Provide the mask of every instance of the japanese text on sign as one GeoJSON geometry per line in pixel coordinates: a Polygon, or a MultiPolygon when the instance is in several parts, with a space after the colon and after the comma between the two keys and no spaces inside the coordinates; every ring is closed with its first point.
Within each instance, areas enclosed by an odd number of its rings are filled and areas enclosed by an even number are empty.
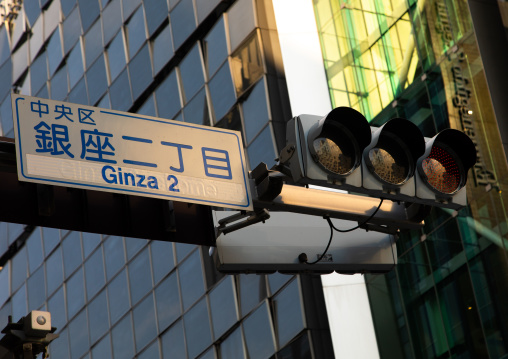
{"type": "Polygon", "coordinates": [[[251,204],[241,138],[238,132],[150,117],[19,95],[12,95],[18,162],[18,171],[20,180],[74,187],[126,193],[226,207],[246,209],[251,208],[251,204]]]}

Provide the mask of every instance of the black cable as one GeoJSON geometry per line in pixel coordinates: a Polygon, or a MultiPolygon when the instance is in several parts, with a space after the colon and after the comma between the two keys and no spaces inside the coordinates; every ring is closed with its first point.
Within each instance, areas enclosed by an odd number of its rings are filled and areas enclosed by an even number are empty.
{"type": "Polygon", "coordinates": [[[345,230],[341,230],[337,228],[333,225],[329,216],[324,217],[328,222],[331,227],[338,232],[343,233],[349,232],[357,229],[369,222],[377,213],[379,210],[384,200],[382,198],[378,206],[371,216],[362,223],[357,225],[357,226],[350,229],[345,230]]]}
{"type": "Polygon", "coordinates": [[[313,262],[309,262],[307,261],[307,257],[305,253],[300,254],[299,258],[301,262],[311,265],[315,264],[322,260],[323,258],[326,254],[330,246],[333,236],[333,226],[330,221],[329,223],[330,227],[330,232],[331,232],[329,241],[327,247],[326,247],[324,252],[317,260],[313,262]],[[301,258],[303,254],[303,257],[304,255],[305,259],[301,258]]]}
{"type": "Polygon", "coordinates": [[[357,226],[350,229],[344,230],[337,229],[333,224],[329,216],[324,217],[327,221],[330,227],[331,235],[328,243],[323,254],[314,262],[309,262],[306,254],[302,252],[299,256],[299,261],[311,265],[316,264],[322,260],[326,254],[331,244],[332,239],[334,230],[343,233],[349,232],[357,229],[369,222],[378,212],[384,200],[382,198],[378,206],[371,216],[362,223],[357,225],[357,226]]]}

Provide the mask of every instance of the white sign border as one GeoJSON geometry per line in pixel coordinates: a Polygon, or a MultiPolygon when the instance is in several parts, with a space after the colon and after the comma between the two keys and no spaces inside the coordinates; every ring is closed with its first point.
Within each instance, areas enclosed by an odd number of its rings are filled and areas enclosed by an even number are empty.
{"type": "MultiPolygon", "coordinates": [[[[13,118],[15,118],[16,150],[18,165],[18,175],[29,182],[34,182],[44,184],[52,184],[67,187],[86,189],[95,189],[100,191],[120,193],[121,194],[138,195],[146,197],[159,198],[164,197],[169,200],[207,205],[212,206],[234,208],[244,210],[252,210],[253,206],[251,198],[250,187],[247,178],[247,174],[246,163],[244,163],[244,153],[241,141],[236,131],[228,130],[224,130],[216,127],[199,125],[171,120],[163,120],[148,116],[141,116],[113,110],[109,110],[96,107],[100,112],[109,115],[119,116],[141,120],[155,122],[167,125],[181,126],[205,131],[216,132],[235,136],[238,147],[239,155],[241,161],[246,200],[246,204],[231,203],[195,198],[184,197],[168,194],[156,193],[140,190],[127,189],[83,183],[79,183],[61,180],[31,177],[24,173],[24,153],[22,149],[21,140],[21,132],[19,122],[18,100],[25,100],[28,96],[13,94],[11,94],[13,106],[13,118]]],[[[94,106],[84,105],[90,108],[94,106]]],[[[53,101],[55,100],[47,99],[53,101]]]]}

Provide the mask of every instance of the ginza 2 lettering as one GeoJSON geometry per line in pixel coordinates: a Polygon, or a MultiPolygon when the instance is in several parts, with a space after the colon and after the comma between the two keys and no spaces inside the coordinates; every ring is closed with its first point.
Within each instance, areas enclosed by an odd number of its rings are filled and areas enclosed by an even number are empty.
{"type": "MultiPolygon", "coordinates": [[[[77,113],[73,113],[73,109],[64,105],[55,105],[54,108],[39,100],[30,103],[30,110],[37,115],[38,123],[34,126],[35,134],[36,152],[57,156],[72,158],[79,156],[81,160],[103,163],[105,164],[102,170],[103,178],[109,183],[130,185],[151,188],[155,188],[149,178],[145,179],[140,177],[135,180],[122,179],[120,164],[132,165],[157,169],[158,165],[150,160],[149,153],[154,150],[152,146],[161,146],[175,155],[178,159],[176,163],[169,164],[168,169],[179,174],[184,173],[186,153],[196,150],[200,151],[205,177],[232,180],[232,174],[229,154],[226,150],[208,147],[194,148],[190,145],[167,141],[155,142],[149,138],[134,136],[118,136],[99,129],[94,119],[95,111],[78,107],[77,113]],[[119,158],[115,152],[119,141],[129,142],[130,146],[137,150],[131,153],[139,158],[119,158]],[[73,131],[76,123],[80,123],[79,133],[80,144],[70,143],[69,126],[73,131]]],[[[178,180],[174,175],[168,175],[168,181],[172,181],[171,191],[178,191],[176,187],[178,180]]]]}

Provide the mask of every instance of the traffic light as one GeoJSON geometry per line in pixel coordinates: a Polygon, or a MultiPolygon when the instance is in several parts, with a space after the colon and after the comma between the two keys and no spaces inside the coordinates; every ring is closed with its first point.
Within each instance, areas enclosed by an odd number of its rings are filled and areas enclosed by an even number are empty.
{"type": "Polygon", "coordinates": [[[465,187],[467,179],[467,173],[469,169],[473,167],[476,161],[476,149],[470,138],[462,132],[451,129],[445,129],[435,136],[426,142],[425,154],[418,160],[417,164],[418,176],[415,176],[416,180],[416,196],[421,203],[433,204],[437,202],[446,207],[457,209],[467,205],[466,191],[465,187]]]}
{"type": "Polygon", "coordinates": [[[414,176],[416,169],[416,162],[425,152],[425,142],[422,134],[415,124],[402,118],[394,118],[378,128],[372,128],[372,141],[366,148],[363,154],[362,171],[363,189],[367,190],[369,194],[399,200],[409,199],[415,196],[415,183],[414,176]]]}
{"type": "Polygon", "coordinates": [[[292,178],[296,183],[338,187],[342,189],[355,189],[361,187],[362,179],[360,166],[362,161],[362,154],[364,150],[371,142],[371,130],[365,117],[356,110],[346,107],[337,107],[326,116],[322,118],[314,115],[301,115],[290,120],[287,125],[287,145],[286,150],[295,149],[288,163],[292,178]]]}
{"type": "Polygon", "coordinates": [[[465,190],[468,170],[473,166],[476,160],[476,152],[474,144],[468,136],[458,130],[446,129],[432,138],[424,138],[417,126],[406,119],[396,118],[390,120],[380,127],[371,127],[364,116],[356,110],[346,107],[337,107],[324,117],[309,115],[299,115],[287,123],[287,145],[279,156],[280,167],[287,173],[296,184],[309,184],[345,190],[380,198],[439,206],[456,209],[466,205],[465,190]]]}

